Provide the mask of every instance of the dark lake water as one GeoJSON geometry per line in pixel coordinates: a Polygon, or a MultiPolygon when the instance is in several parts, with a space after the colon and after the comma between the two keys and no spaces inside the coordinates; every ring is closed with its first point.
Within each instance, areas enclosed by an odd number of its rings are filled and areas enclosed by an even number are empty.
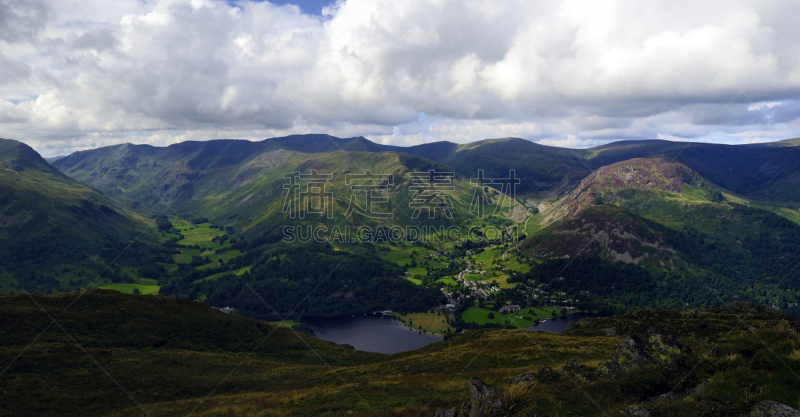
{"type": "Polygon", "coordinates": [[[317,338],[330,341],[339,344],[348,344],[354,346],[357,350],[391,354],[416,349],[443,340],[442,336],[425,333],[420,334],[417,330],[410,330],[400,322],[391,318],[369,315],[358,315],[354,317],[341,317],[309,320],[308,324],[312,326],[317,338]]]}
{"type": "Polygon", "coordinates": [[[526,328],[526,330],[534,330],[555,333],[559,333],[563,331],[567,328],[568,324],[576,322],[584,318],[595,318],[601,316],[585,313],[575,313],[567,316],[553,319],[547,319],[536,325],[526,328]]]}
{"type": "MultiPolygon", "coordinates": [[[[357,315],[353,317],[320,318],[308,320],[308,324],[312,326],[317,338],[340,344],[348,344],[359,350],[366,351],[391,354],[415,349],[443,340],[443,336],[426,333],[421,334],[416,330],[410,330],[399,321],[390,318],[370,315],[357,315]]],[[[576,313],[563,318],[549,319],[536,325],[525,329],[557,333],[564,331],[569,323],[576,322],[583,318],[600,316],[584,313],[576,313]]]]}

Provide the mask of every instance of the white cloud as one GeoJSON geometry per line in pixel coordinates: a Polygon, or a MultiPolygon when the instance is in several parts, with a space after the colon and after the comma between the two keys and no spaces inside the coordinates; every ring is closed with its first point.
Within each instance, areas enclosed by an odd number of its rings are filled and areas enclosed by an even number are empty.
{"type": "Polygon", "coordinates": [[[794,17],[800,9],[796,2],[716,1],[705,2],[609,0],[601,4],[590,0],[560,2],[432,0],[401,2],[385,0],[342,0],[325,9],[322,16],[303,14],[298,7],[251,1],[167,0],[103,2],[99,1],[8,1],[0,7],[0,136],[21,139],[47,155],[126,141],[157,144],[189,139],[244,137],[254,139],[290,133],[322,132],[345,136],[363,135],[382,142],[405,145],[437,140],[463,142],[490,137],[519,136],[549,144],[589,146],[619,139],[664,137],[680,140],[709,140],[739,143],[799,136],[800,98],[800,44],[796,43],[794,17]]]}

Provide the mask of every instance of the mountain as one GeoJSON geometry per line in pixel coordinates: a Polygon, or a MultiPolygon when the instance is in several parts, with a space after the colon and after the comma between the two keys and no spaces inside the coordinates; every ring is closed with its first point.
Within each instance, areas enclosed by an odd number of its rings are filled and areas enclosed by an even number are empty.
{"type": "Polygon", "coordinates": [[[582,180],[580,184],[564,198],[556,202],[547,212],[543,219],[546,224],[566,216],[577,216],[588,207],[606,204],[628,205],[636,204],[639,211],[652,200],[664,199],[672,201],[679,200],[687,203],[710,202],[723,202],[725,197],[708,181],[685,165],[660,158],[637,158],[601,167],[582,180]]]}
{"type": "Polygon", "coordinates": [[[12,275],[0,274],[0,291],[20,291],[16,281],[27,291],[52,290],[75,288],[88,283],[119,257],[114,268],[118,270],[122,265],[140,268],[139,261],[150,258],[148,246],[158,241],[151,221],[122,208],[101,193],[66,176],[54,168],[29,146],[13,140],[0,139],[0,254],[1,264],[12,275]],[[127,247],[127,252],[123,256],[122,248],[127,247]]]}
{"type": "Polygon", "coordinates": [[[49,163],[51,163],[56,161],[66,156],[67,155],[65,155],[54,156],[56,157],[45,158],[45,160],[49,163]]]}
{"type": "Polygon", "coordinates": [[[530,222],[538,222],[541,229],[520,244],[520,251],[546,261],[520,281],[547,285],[549,290],[562,292],[603,309],[611,302],[624,301],[625,306],[679,308],[683,305],[714,305],[739,299],[773,303],[788,308],[798,301],[793,289],[800,285],[800,272],[793,267],[800,262],[800,226],[769,211],[728,202],[710,182],[685,165],[660,158],[639,158],[602,167],[583,180],[575,190],[533,218],[530,222]]]}
{"type": "Polygon", "coordinates": [[[546,146],[522,139],[514,138],[484,140],[459,146],[453,154],[442,161],[453,167],[463,175],[475,177],[479,169],[484,171],[487,178],[502,178],[507,177],[510,169],[515,169],[517,177],[522,180],[516,192],[522,195],[532,195],[547,198],[555,198],[567,193],[579,183],[582,178],[589,174],[592,170],[583,158],[585,151],[546,146]]]}
{"type": "Polygon", "coordinates": [[[727,192],[757,202],[783,204],[794,206],[800,204],[800,161],[800,144],[796,141],[785,141],[781,143],[745,145],[723,145],[687,142],[683,143],[658,140],[616,142],[588,150],[587,160],[595,168],[630,159],[662,156],[669,160],[681,163],[696,171],[706,179],[727,192]]]}
{"type": "MultiPolygon", "coordinates": [[[[323,135],[307,135],[272,139],[259,142],[220,140],[204,142],[186,142],[163,148],[127,144],[79,152],[54,162],[54,166],[73,178],[98,189],[127,208],[151,215],[161,214],[208,218],[252,236],[276,225],[310,222],[294,218],[283,208],[301,202],[295,197],[287,204],[287,177],[293,172],[332,175],[325,183],[325,190],[333,199],[331,211],[335,214],[333,218],[314,216],[314,223],[349,225],[353,226],[385,224],[389,225],[460,224],[477,219],[471,210],[475,187],[467,178],[448,167],[422,157],[385,150],[394,148],[375,144],[362,138],[339,139],[323,135]],[[412,174],[430,172],[452,172],[441,186],[454,188],[448,192],[451,218],[447,218],[440,209],[435,221],[409,207],[415,197],[412,174]],[[391,176],[383,190],[385,201],[375,206],[382,213],[390,213],[391,219],[378,219],[368,216],[345,216],[356,201],[364,197],[357,188],[357,183],[347,184],[347,176],[367,173],[391,176]]],[[[431,156],[442,150],[440,144],[414,148],[409,151],[431,156]]],[[[506,211],[515,204],[509,199],[505,199],[506,211]]]]}
{"type": "MultiPolygon", "coordinates": [[[[661,156],[686,165],[727,193],[758,203],[795,206],[800,205],[800,192],[795,185],[800,179],[800,161],[793,152],[787,152],[787,148],[800,153],[797,140],[752,145],[724,145],[656,140],[622,141],[588,149],[568,149],[541,145],[520,138],[490,139],[459,145],[448,142],[437,142],[409,147],[403,147],[378,144],[361,137],[342,139],[326,135],[294,135],[257,142],[239,141],[186,142],[165,148],[156,148],[145,145],[121,145],[79,152],[53,162],[56,167],[79,181],[92,185],[109,195],[117,195],[124,199],[127,193],[135,193],[128,177],[140,178],[139,168],[166,168],[185,158],[184,170],[171,169],[160,178],[151,178],[158,183],[169,179],[184,185],[190,183],[192,176],[205,169],[207,174],[218,173],[223,166],[240,164],[260,154],[281,150],[309,154],[321,154],[339,151],[380,153],[385,152],[402,153],[430,160],[445,169],[449,167],[466,178],[476,178],[479,170],[484,170],[485,176],[490,178],[507,177],[509,169],[514,169],[522,180],[516,191],[521,195],[549,199],[563,196],[594,170],[603,166],[631,159],[661,156]],[[213,166],[203,165],[215,161],[213,166]]],[[[129,204],[154,205],[170,190],[147,196],[147,200],[132,198],[129,204]]]]}
{"type": "Polygon", "coordinates": [[[517,416],[546,415],[616,416],[633,405],[650,410],[655,415],[705,416],[712,415],[746,415],[765,399],[798,407],[796,373],[800,372],[795,345],[798,322],[753,304],[737,303],[718,308],[681,312],[651,309],[612,317],[582,320],[563,333],[492,329],[471,330],[416,350],[390,355],[363,352],[252,319],[217,311],[198,303],[157,296],[133,296],[105,290],[92,290],[83,294],[48,331],[32,342],[51,322],[37,305],[54,316],[74,300],[76,293],[47,296],[33,294],[36,304],[23,294],[0,295],[0,325],[9,331],[0,332],[0,353],[3,360],[0,376],[0,403],[3,414],[48,416],[221,415],[373,416],[442,415],[436,408],[466,415],[486,401],[496,405],[496,415],[517,416]]]}
{"type": "MultiPolygon", "coordinates": [[[[580,263],[579,285],[564,284],[568,299],[582,299],[582,307],[610,312],[655,305],[667,308],[718,304],[739,299],[773,303],[788,308],[798,301],[795,293],[782,291],[800,280],[791,267],[798,254],[798,226],[758,208],[763,207],[796,221],[800,216],[791,206],[798,163],[791,158],[794,147],[767,145],[738,146],[651,141],[620,142],[585,150],[560,149],[513,138],[486,140],[462,146],[444,142],[405,148],[376,144],[362,137],[341,139],[325,135],[298,135],[255,142],[232,140],[182,143],[163,148],[129,144],[78,152],[53,163],[69,176],[97,188],[123,206],[152,216],[160,214],[187,222],[179,227],[162,229],[162,236],[173,241],[174,263],[159,263],[171,276],[161,283],[163,293],[217,304],[235,302],[256,317],[272,317],[242,283],[276,295],[269,304],[283,305],[281,300],[294,300],[303,285],[271,291],[286,285],[273,273],[291,264],[284,254],[279,255],[270,247],[311,240],[313,228],[322,225],[325,239],[368,226],[372,232],[412,226],[457,227],[464,232],[489,227],[505,228],[524,222],[527,239],[518,247],[522,262],[531,262],[532,271],[509,260],[516,272],[498,266],[491,275],[528,288],[524,282],[562,287],[545,274],[558,273],[556,267],[580,263]],[[413,216],[412,172],[453,171],[449,196],[453,216],[413,216]],[[287,173],[332,173],[324,188],[332,198],[331,215],[293,216],[285,208],[298,206],[301,197],[288,195],[287,173]],[[361,195],[347,181],[348,174],[392,174],[393,182],[383,184],[380,208],[392,218],[346,215],[361,195]],[[481,218],[474,209],[476,196],[486,191],[496,203],[504,199],[499,186],[480,188],[470,181],[483,169],[485,178],[507,177],[512,168],[520,180],[517,202],[506,201],[500,211],[481,218]],[[188,237],[189,233],[206,236],[187,220],[208,220],[213,232],[205,241],[188,237]],[[581,297],[579,288],[609,285],[591,297],[581,297]],[[588,282],[594,269],[604,270],[604,278],[588,282]],[[277,256],[282,262],[265,269],[261,266],[277,256]],[[531,218],[523,204],[542,212],[531,218]],[[691,295],[680,289],[681,284],[696,289],[691,295]],[[646,282],[650,289],[641,293],[640,284],[646,282]]],[[[400,270],[374,269],[376,278],[402,273],[429,288],[446,285],[442,279],[457,275],[458,258],[487,244],[468,239],[447,247],[435,244],[422,248],[387,247],[400,270]],[[436,268],[411,265],[413,250],[445,250],[450,261],[435,261],[436,268]]],[[[327,292],[349,294],[334,287],[356,284],[361,299],[327,297],[305,305],[299,315],[321,314],[316,305],[351,313],[374,307],[363,299],[375,293],[366,280],[369,261],[351,266],[360,270],[349,284],[343,276],[333,279],[327,292]]],[[[384,255],[332,240],[334,249],[366,258],[384,255]]],[[[431,297],[399,287],[398,291],[421,305],[431,297]]],[[[330,259],[330,248],[313,249],[311,258],[330,259]]],[[[289,313],[290,302],[279,312],[289,313]]],[[[391,242],[372,239],[378,245],[391,242]]]]}

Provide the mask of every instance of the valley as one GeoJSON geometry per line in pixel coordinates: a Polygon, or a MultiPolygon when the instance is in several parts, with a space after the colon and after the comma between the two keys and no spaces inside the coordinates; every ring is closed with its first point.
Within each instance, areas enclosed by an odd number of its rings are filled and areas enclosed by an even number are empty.
{"type": "MultiPolygon", "coordinates": [[[[660,141],[612,144],[585,150],[563,150],[516,139],[487,140],[467,145],[436,143],[408,148],[381,146],[364,139],[310,135],[254,141],[186,142],[164,148],[127,144],[79,152],[49,163],[21,143],[5,140],[0,144],[16,151],[2,166],[3,241],[0,256],[7,271],[0,283],[8,307],[2,318],[16,333],[1,346],[10,372],[2,385],[13,388],[20,401],[32,394],[63,405],[38,409],[64,414],[70,406],[109,416],[134,412],[126,397],[104,402],[63,390],[55,398],[44,392],[55,382],[33,364],[68,355],[95,358],[114,375],[145,382],[151,391],[133,391],[148,413],[168,415],[198,410],[199,415],[255,413],[256,408],[289,410],[296,415],[372,414],[376,403],[383,415],[412,415],[418,410],[464,408],[468,400],[466,368],[505,392],[504,407],[548,409],[572,401],[570,412],[587,415],[647,401],[678,379],[668,368],[652,381],[637,371],[609,385],[599,365],[613,355],[621,335],[648,331],[630,317],[655,313],[653,324],[672,329],[693,349],[680,359],[690,368],[711,357],[702,374],[719,379],[699,401],[742,411],[751,404],[730,397],[741,391],[753,401],[764,396],[742,375],[754,371],[759,384],[786,371],[752,355],[760,340],[794,340],[796,333],[774,327],[800,316],[800,216],[791,183],[800,172],[796,160],[778,159],[780,176],[771,167],[770,188],[761,188],[760,165],[736,165],[739,173],[721,177],[719,161],[742,162],[736,147],[689,146],[679,156],[674,145],[660,141]],[[363,352],[312,337],[320,323],[338,323],[378,313],[426,346],[390,355],[363,352]],[[73,300],[62,316],[85,341],[67,343],[53,328],[37,337],[34,304],[23,308],[28,296],[56,315],[73,300]],[[562,335],[524,330],[563,317],[592,317],[570,325],[562,335]],[[761,339],[753,339],[726,308],[732,305],[757,318],[761,339]],[[581,389],[594,393],[614,391],[600,410],[576,396],[581,389]],[[690,330],[673,325],[700,310],[708,322],[690,330]],[[27,336],[45,338],[16,360],[13,354],[27,336]],[[525,372],[539,377],[528,385],[507,382],[525,372]],[[212,367],[242,369],[230,381],[212,367]],[[704,351],[705,338],[716,338],[720,351],[704,351]],[[209,380],[225,381],[203,400],[209,380]],[[577,386],[571,358],[582,363],[577,386]],[[529,364],[563,369],[552,374],[529,364]],[[152,378],[140,373],[158,367],[152,378]],[[618,330],[607,323],[628,323],[618,330]]],[[[85,361],[57,368],[74,383],[86,384],[85,361]]],[[[778,356],[791,370],[797,360],[793,342],[782,346],[778,356]]],[[[678,402],[648,404],[668,414],[687,412],[678,402]]],[[[757,158],[773,158],[776,146],[747,148],[757,158]]],[[[794,382],[781,382],[768,396],[784,398],[794,382]]],[[[98,395],[109,389],[94,381],[98,395]]]]}

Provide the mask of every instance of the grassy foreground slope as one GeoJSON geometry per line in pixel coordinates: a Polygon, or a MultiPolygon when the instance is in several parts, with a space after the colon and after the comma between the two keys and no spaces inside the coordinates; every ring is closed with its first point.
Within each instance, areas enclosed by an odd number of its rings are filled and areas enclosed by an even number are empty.
{"type": "MultiPolygon", "coordinates": [[[[275,415],[336,416],[345,415],[432,416],[436,408],[458,408],[470,400],[467,382],[475,375],[500,390],[501,415],[612,415],[634,403],[645,403],[663,415],[712,415],[703,411],[711,408],[728,410],[724,415],[745,415],[752,404],[768,398],[796,407],[800,380],[792,376],[800,371],[797,323],[750,304],[683,313],[654,310],[583,322],[562,335],[518,330],[480,330],[467,332],[417,350],[393,355],[370,354],[319,340],[252,319],[223,314],[197,303],[154,296],[136,296],[94,289],[81,297],[58,321],[74,340],[54,325],[37,338],[51,320],[24,295],[0,295],[0,324],[9,331],[0,334],[0,388],[0,415],[184,415],[209,416],[232,415],[275,415]],[[675,370],[653,364],[618,377],[583,381],[570,372],[558,373],[571,359],[577,359],[586,375],[612,356],[623,334],[646,331],[648,325],[660,325],[678,337],[688,347],[675,370]],[[650,405],[647,399],[671,391],[678,392],[706,380],[712,381],[691,402],[666,400],[650,405]],[[536,372],[545,365],[557,372],[539,372],[540,378],[524,385],[510,384],[510,379],[525,372],[536,372]]],[[[76,293],[34,297],[53,316],[75,298],[76,293]]]]}

